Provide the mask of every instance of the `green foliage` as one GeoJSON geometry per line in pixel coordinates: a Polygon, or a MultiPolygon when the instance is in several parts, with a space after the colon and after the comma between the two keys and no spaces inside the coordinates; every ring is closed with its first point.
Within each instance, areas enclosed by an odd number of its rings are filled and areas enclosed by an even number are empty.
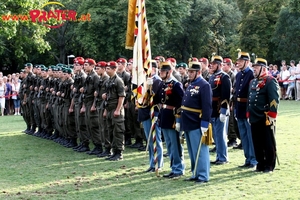
{"type": "MultiPolygon", "coordinates": [[[[65,148],[50,140],[46,140],[21,133],[26,127],[21,116],[8,116],[0,117],[1,130],[0,135],[0,167],[1,187],[0,199],[10,200],[21,199],[42,200],[62,200],[66,199],[70,200],[87,199],[91,200],[104,199],[139,199],[143,200],[150,199],[208,199],[212,200],[227,199],[249,200],[258,199],[299,199],[299,168],[300,162],[298,149],[300,141],[298,126],[300,107],[298,101],[281,101],[278,114],[276,135],[278,156],[280,161],[280,165],[276,164],[274,172],[270,174],[260,173],[255,173],[250,169],[242,169],[237,166],[245,163],[244,151],[229,148],[228,152],[230,163],[222,166],[212,165],[210,169],[210,181],[206,184],[201,185],[182,180],[191,176],[191,167],[186,143],[184,147],[186,170],[185,176],[178,179],[172,180],[161,177],[156,177],[154,173],[143,173],[148,167],[148,154],[131,148],[126,148],[124,152],[124,160],[116,162],[107,161],[98,157],[76,152],[69,148],[65,148]]],[[[159,175],[169,173],[170,160],[164,157],[164,166],[159,175]]],[[[216,154],[211,152],[210,159],[214,161],[216,154]]]]}
{"type": "MultiPolygon", "coordinates": [[[[32,22],[28,20],[24,21],[20,20],[10,20],[8,21],[1,18],[0,21],[1,25],[0,34],[1,41],[0,46],[0,51],[2,59],[6,58],[6,63],[3,64],[11,66],[14,72],[19,63],[23,63],[25,61],[33,61],[31,55],[37,53],[42,53],[50,49],[49,43],[43,39],[48,31],[48,29],[41,25],[32,22]]],[[[40,7],[44,1],[22,0],[9,0],[4,2],[0,2],[0,5],[2,8],[0,13],[2,18],[3,14],[4,15],[27,15],[31,9],[35,9],[40,7]]]]}
{"type": "Polygon", "coordinates": [[[251,52],[256,54],[257,56],[266,58],[268,60],[275,60],[272,54],[274,50],[272,47],[274,46],[271,39],[275,30],[275,25],[279,15],[278,14],[282,5],[286,4],[286,1],[278,0],[268,1],[270,0],[247,0],[244,2],[238,1],[241,8],[245,13],[242,21],[239,27],[240,37],[240,48],[245,51],[251,52]]]}
{"type": "Polygon", "coordinates": [[[274,53],[277,58],[281,60],[286,59],[286,60],[290,60],[292,59],[297,60],[299,59],[300,51],[299,47],[300,41],[300,6],[299,1],[290,0],[290,2],[288,6],[282,8],[279,14],[279,17],[278,21],[276,25],[276,29],[273,40],[277,47],[275,52],[274,53]]]}

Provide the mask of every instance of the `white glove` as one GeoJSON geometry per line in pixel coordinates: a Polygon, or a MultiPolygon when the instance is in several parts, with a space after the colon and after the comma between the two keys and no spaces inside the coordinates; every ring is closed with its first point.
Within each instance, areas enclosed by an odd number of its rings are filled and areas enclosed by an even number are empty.
{"type": "Polygon", "coordinates": [[[147,85],[153,85],[153,79],[151,78],[147,78],[147,85]]]}
{"type": "Polygon", "coordinates": [[[247,118],[247,121],[250,126],[251,124],[249,118],[247,118]]]}
{"type": "Polygon", "coordinates": [[[275,125],[276,123],[276,118],[271,118],[273,117],[268,116],[269,122],[270,120],[270,125],[275,125]]]}
{"type": "Polygon", "coordinates": [[[224,123],[226,119],[226,115],[224,114],[220,114],[219,118],[221,122],[223,122],[224,123]]]}
{"type": "Polygon", "coordinates": [[[201,131],[203,135],[205,134],[208,129],[209,128],[201,127],[201,131]]]}
{"type": "Polygon", "coordinates": [[[177,122],[175,125],[175,130],[178,132],[180,132],[180,123],[177,122]]]}

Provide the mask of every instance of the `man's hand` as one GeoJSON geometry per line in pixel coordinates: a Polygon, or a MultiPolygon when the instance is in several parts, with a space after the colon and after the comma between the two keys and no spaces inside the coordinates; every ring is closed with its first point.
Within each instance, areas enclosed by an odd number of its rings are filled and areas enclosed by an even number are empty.
{"type": "Polygon", "coordinates": [[[276,123],[276,118],[275,118],[268,116],[269,122],[270,120],[270,125],[275,125],[276,123]]]}
{"type": "Polygon", "coordinates": [[[178,132],[180,132],[180,123],[178,121],[175,125],[175,130],[178,132]]]}
{"type": "Polygon", "coordinates": [[[220,114],[220,118],[219,116],[221,122],[224,123],[226,119],[226,115],[224,114],[220,114]]]}
{"type": "Polygon", "coordinates": [[[115,117],[119,117],[120,115],[120,110],[115,110],[113,116],[115,117]]]}
{"type": "Polygon", "coordinates": [[[207,132],[208,128],[206,127],[201,127],[201,131],[203,135],[204,134],[207,132]]]}

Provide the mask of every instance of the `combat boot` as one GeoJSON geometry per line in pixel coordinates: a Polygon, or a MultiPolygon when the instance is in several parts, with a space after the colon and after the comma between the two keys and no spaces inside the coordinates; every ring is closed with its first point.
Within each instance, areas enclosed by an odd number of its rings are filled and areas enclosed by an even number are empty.
{"type": "Polygon", "coordinates": [[[75,151],[78,149],[82,147],[83,143],[81,141],[81,143],[74,147],[73,148],[74,152],[75,151]]]}
{"type": "Polygon", "coordinates": [[[92,155],[97,155],[102,153],[103,151],[102,145],[101,144],[99,145],[100,144],[95,144],[95,146],[93,150],[88,152],[87,153],[87,154],[92,155]]]}
{"type": "Polygon", "coordinates": [[[97,155],[97,157],[101,157],[99,158],[106,157],[110,157],[112,155],[111,152],[110,148],[106,148],[104,152],[102,153],[97,155]]]}
{"type": "Polygon", "coordinates": [[[72,148],[77,146],[77,138],[71,138],[69,142],[66,146],[68,148],[72,148]]]}
{"type": "Polygon", "coordinates": [[[85,152],[90,151],[89,144],[90,143],[86,142],[84,143],[83,143],[82,147],[76,150],[78,152],[85,152]]]}
{"type": "Polygon", "coordinates": [[[53,140],[54,140],[58,138],[59,137],[59,133],[58,130],[55,129],[54,134],[48,139],[53,140]]]}
{"type": "Polygon", "coordinates": [[[122,151],[118,150],[117,149],[115,156],[114,156],[108,160],[112,161],[116,161],[123,160],[123,158],[122,151]]]}
{"type": "Polygon", "coordinates": [[[27,128],[23,131],[21,132],[28,134],[29,130],[30,132],[31,126],[29,125],[27,125],[27,128]]]}
{"type": "Polygon", "coordinates": [[[106,158],[104,159],[106,160],[110,160],[111,159],[116,155],[116,151],[114,151],[113,154],[112,154],[106,158]]]}
{"type": "Polygon", "coordinates": [[[31,135],[33,135],[35,133],[36,129],[37,126],[35,125],[34,124],[28,134],[31,135]]]}

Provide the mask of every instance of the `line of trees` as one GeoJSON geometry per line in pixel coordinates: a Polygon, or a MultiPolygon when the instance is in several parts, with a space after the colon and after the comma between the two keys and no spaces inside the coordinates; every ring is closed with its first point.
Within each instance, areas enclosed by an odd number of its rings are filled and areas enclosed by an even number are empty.
{"type": "MultiPolygon", "coordinates": [[[[171,56],[186,62],[190,56],[199,57],[209,57],[214,52],[225,57],[236,58],[238,48],[264,58],[273,63],[285,59],[289,59],[300,60],[300,0],[146,0],[147,17],[150,33],[152,56],[162,55],[167,57],[171,56]]],[[[0,18],[0,71],[7,70],[11,72],[16,71],[26,62],[49,65],[59,63],[67,63],[67,55],[72,55],[95,58],[97,60],[115,60],[118,56],[132,57],[132,51],[125,49],[125,42],[128,0],[60,0],[67,10],[76,10],[78,16],[88,13],[91,15],[91,21],[81,22],[66,21],[62,27],[55,29],[48,28],[40,24],[29,21],[5,21],[0,18]]],[[[42,0],[0,0],[0,16],[7,14],[25,14],[34,9],[39,9],[48,1],[42,0]]]]}

